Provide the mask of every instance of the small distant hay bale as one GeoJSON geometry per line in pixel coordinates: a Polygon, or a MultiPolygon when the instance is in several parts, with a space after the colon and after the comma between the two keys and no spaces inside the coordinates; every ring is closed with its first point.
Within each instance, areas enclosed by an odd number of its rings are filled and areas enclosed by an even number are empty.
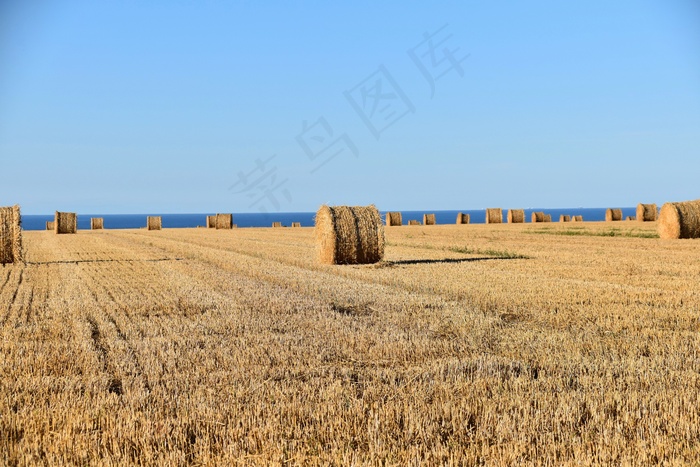
{"type": "Polygon", "coordinates": [[[53,221],[46,221],[46,229],[47,231],[51,231],[55,230],[55,222],[53,221]]]}
{"type": "Polygon", "coordinates": [[[315,235],[317,244],[319,261],[323,264],[369,264],[378,262],[383,258],[385,245],[384,226],[378,210],[374,205],[366,206],[332,206],[322,205],[317,213],[315,220],[315,235]]]}
{"type": "Polygon", "coordinates": [[[543,222],[552,222],[552,219],[551,214],[545,214],[544,217],[543,222]]]}
{"type": "Polygon", "coordinates": [[[456,224],[460,225],[469,224],[470,222],[470,214],[461,212],[457,214],[456,223],[456,224]]]}
{"type": "Polygon", "coordinates": [[[148,216],[147,219],[147,229],[150,230],[161,230],[162,228],[162,217],[160,216],[148,216]]]}
{"type": "Polygon", "coordinates": [[[656,204],[643,204],[641,203],[637,205],[636,212],[636,220],[643,222],[656,221],[658,218],[658,210],[656,204]]]}
{"type": "Polygon", "coordinates": [[[22,243],[21,222],[21,214],[19,205],[7,207],[0,207],[0,264],[9,264],[23,261],[22,243]]]}
{"type": "Polygon", "coordinates": [[[102,218],[91,218],[91,230],[100,230],[104,229],[104,219],[102,218]]]}
{"type": "Polygon", "coordinates": [[[571,222],[583,222],[583,216],[581,215],[573,215],[575,216],[571,216],[571,222]]]}
{"type": "Polygon", "coordinates": [[[421,225],[421,222],[418,220],[409,220],[408,223],[408,225],[421,225]]]}
{"type": "Polygon", "coordinates": [[[216,221],[217,215],[210,215],[206,217],[207,221],[207,228],[216,228],[216,221]]]}
{"type": "Polygon", "coordinates": [[[77,213],[60,212],[56,211],[54,223],[55,229],[56,234],[73,234],[77,233],[77,213]]]}
{"type": "Polygon", "coordinates": [[[292,222],[292,225],[290,225],[294,228],[301,227],[301,223],[299,222],[292,222]]]}
{"type": "Polygon", "coordinates": [[[523,209],[509,209],[507,213],[507,223],[525,223],[525,213],[523,209]]]}
{"type": "Polygon", "coordinates": [[[544,222],[545,217],[545,213],[543,212],[533,212],[531,215],[531,222],[534,223],[544,222]]]}
{"type": "Polygon", "coordinates": [[[560,214],[559,222],[571,222],[571,217],[570,215],[566,215],[562,214],[561,216],[560,214]]]}
{"type": "Polygon", "coordinates": [[[700,200],[665,203],[662,207],[658,219],[658,232],[661,239],[687,239],[700,238],[700,200]]]}
{"type": "Polygon", "coordinates": [[[387,212],[386,215],[386,225],[389,226],[402,226],[402,216],[401,212],[387,212]]]}
{"type": "Polygon", "coordinates": [[[605,218],[606,222],[617,221],[621,221],[622,219],[622,211],[621,209],[611,208],[607,208],[606,211],[605,218]]]}
{"type": "Polygon", "coordinates": [[[626,221],[634,221],[636,220],[636,216],[627,216],[626,219],[626,221]]]}
{"type": "Polygon", "coordinates": [[[280,222],[273,222],[272,225],[273,228],[278,228],[283,227],[282,223],[280,222]]]}
{"type": "Polygon", "coordinates": [[[436,219],[435,214],[430,213],[432,214],[424,214],[423,217],[423,225],[436,225],[436,219]]]}
{"type": "Polygon", "coordinates": [[[217,230],[222,229],[231,229],[233,224],[233,219],[232,214],[223,214],[219,213],[221,214],[216,214],[215,219],[215,227],[217,230]]]}
{"type": "Polygon", "coordinates": [[[502,208],[486,208],[485,224],[499,224],[503,222],[502,208]]]}

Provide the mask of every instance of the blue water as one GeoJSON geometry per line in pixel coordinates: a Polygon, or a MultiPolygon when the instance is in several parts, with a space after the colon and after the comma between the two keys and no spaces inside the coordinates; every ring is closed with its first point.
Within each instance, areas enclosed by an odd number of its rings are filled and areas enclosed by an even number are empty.
{"type": "MultiPolygon", "coordinates": [[[[78,213],[78,230],[89,230],[91,217],[103,217],[105,229],[132,229],[145,227],[147,215],[157,215],[162,216],[162,228],[191,228],[206,225],[206,216],[214,213],[194,214],[82,214],[78,213]]],[[[233,213],[233,222],[239,227],[270,227],[273,222],[281,222],[285,226],[291,226],[291,222],[300,222],[302,226],[307,227],[313,226],[315,213],[311,212],[292,212],[288,213],[233,213]]],[[[485,210],[449,210],[447,211],[402,211],[402,219],[404,224],[413,219],[421,221],[424,213],[435,213],[437,224],[454,224],[458,212],[469,213],[471,223],[485,223],[485,210]]],[[[560,214],[579,215],[583,216],[584,221],[605,221],[605,208],[582,208],[560,209],[532,208],[534,209],[525,209],[526,221],[530,222],[532,211],[542,211],[551,215],[554,222],[558,221],[560,214]]],[[[54,214],[48,215],[22,215],[23,230],[45,230],[45,222],[53,220],[54,214]]],[[[636,207],[622,208],[623,218],[636,215],[636,207]]],[[[507,210],[503,209],[504,223],[507,210]]]]}

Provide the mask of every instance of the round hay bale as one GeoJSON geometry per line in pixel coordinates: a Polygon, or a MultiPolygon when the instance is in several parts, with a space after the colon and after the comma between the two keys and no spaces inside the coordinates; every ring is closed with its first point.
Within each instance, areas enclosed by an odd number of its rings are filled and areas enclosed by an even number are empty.
{"type": "Polygon", "coordinates": [[[409,220],[408,223],[408,225],[421,225],[421,222],[418,220],[409,220]]]}
{"type": "Polygon", "coordinates": [[[544,222],[550,222],[552,221],[551,214],[544,214],[543,221],[544,222]]]}
{"type": "Polygon", "coordinates": [[[386,225],[389,226],[399,226],[403,225],[402,222],[402,217],[401,212],[387,212],[386,217],[386,225]]]}
{"type": "Polygon", "coordinates": [[[641,203],[637,205],[636,212],[636,219],[643,222],[652,221],[656,221],[658,218],[658,210],[656,204],[643,204],[641,203]]]}
{"type": "Polygon", "coordinates": [[[571,221],[571,217],[570,215],[566,215],[562,214],[561,216],[560,214],[559,222],[569,222],[571,221]]]}
{"type": "Polygon", "coordinates": [[[627,216],[626,219],[626,221],[632,221],[636,220],[636,216],[627,216]]]}
{"type": "Polygon", "coordinates": [[[523,209],[509,209],[507,213],[507,223],[525,223],[525,213],[523,209]]]}
{"type": "Polygon", "coordinates": [[[323,264],[369,264],[378,262],[383,258],[385,245],[384,228],[380,214],[375,205],[365,206],[330,206],[324,205],[317,212],[315,222],[315,235],[317,244],[319,261],[323,264]]]}
{"type": "Polygon", "coordinates": [[[208,215],[207,217],[206,215],[207,224],[207,228],[216,228],[216,215],[208,215]]]}
{"type": "Polygon", "coordinates": [[[21,214],[19,205],[14,206],[0,207],[0,264],[4,264],[20,262],[23,260],[21,222],[21,214]]]}
{"type": "Polygon", "coordinates": [[[503,222],[502,208],[486,208],[485,224],[494,224],[498,223],[499,224],[503,222]]]}
{"type": "Polygon", "coordinates": [[[457,213],[456,224],[461,225],[470,223],[470,214],[459,212],[461,213],[457,213]]]}
{"type": "Polygon", "coordinates": [[[617,221],[621,221],[622,219],[622,213],[621,209],[611,208],[607,208],[606,211],[605,218],[606,222],[617,221]]]}
{"type": "Polygon", "coordinates": [[[435,214],[424,214],[423,217],[423,225],[436,225],[436,219],[435,214]]]}
{"type": "Polygon", "coordinates": [[[572,216],[572,222],[583,222],[583,216],[581,215],[574,215],[576,216],[572,216]]]}
{"type": "Polygon", "coordinates": [[[700,238],[700,200],[666,203],[661,208],[658,220],[658,232],[661,239],[681,239],[700,238]]]}
{"type": "Polygon", "coordinates": [[[533,223],[544,222],[545,215],[544,212],[533,212],[531,215],[531,222],[533,223]]]}

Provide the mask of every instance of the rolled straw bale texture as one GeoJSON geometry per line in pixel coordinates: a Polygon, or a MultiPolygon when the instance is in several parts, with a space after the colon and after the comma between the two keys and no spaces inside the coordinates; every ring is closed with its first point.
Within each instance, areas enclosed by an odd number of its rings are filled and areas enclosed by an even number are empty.
{"type": "Polygon", "coordinates": [[[570,222],[571,220],[571,216],[569,215],[565,215],[561,214],[559,220],[561,222],[570,222]]]}
{"type": "Polygon", "coordinates": [[[161,230],[162,228],[162,217],[160,216],[148,216],[147,219],[147,229],[150,230],[161,230]]]}
{"type": "Polygon", "coordinates": [[[55,230],[55,222],[53,221],[46,221],[46,229],[47,231],[51,231],[55,230]]]}
{"type": "Polygon", "coordinates": [[[216,214],[215,221],[215,229],[231,229],[233,224],[233,219],[232,214],[216,214]]]}
{"type": "Polygon", "coordinates": [[[436,221],[435,214],[424,214],[423,217],[423,224],[426,225],[435,225],[436,221]]]}
{"type": "Polygon", "coordinates": [[[581,215],[574,215],[576,216],[572,216],[571,221],[574,222],[583,222],[583,216],[581,215]]]}
{"type": "Polygon", "coordinates": [[[399,226],[403,225],[402,222],[402,216],[401,212],[387,212],[386,217],[386,225],[389,226],[399,226]]]}
{"type": "Polygon", "coordinates": [[[408,223],[408,225],[421,225],[421,222],[417,220],[409,220],[408,223]]]}
{"type": "Polygon", "coordinates": [[[77,217],[76,213],[59,212],[57,210],[55,213],[54,227],[55,225],[55,232],[58,234],[75,234],[77,231],[77,217]]]}
{"type": "Polygon", "coordinates": [[[543,222],[550,222],[552,221],[551,214],[544,214],[544,217],[543,222]]]}
{"type": "Polygon", "coordinates": [[[99,230],[104,228],[104,219],[102,218],[91,218],[91,230],[99,230]]]}
{"type": "Polygon", "coordinates": [[[524,223],[525,221],[525,215],[524,210],[520,209],[509,209],[507,213],[507,219],[508,223],[524,223]]]}
{"type": "Polygon", "coordinates": [[[540,222],[544,222],[545,215],[544,212],[533,212],[531,215],[531,221],[534,223],[540,222]]]}
{"type": "Polygon", "coordinates": [[[639,203],[636,209],[636,220],[644,222],[649,221],[656,221],[658,218],[658,210],[656,204],[645,204],[639,203]]]}
{"type": "Polygon", "coordinates": [[[20,207],[17,205],[9,207],[0,207],[0,264],[8,264],[22,261],[22,245],[21,218],[20,207]]]}
{"type": "Polygon", "coordinates": [[[486,210],[485,223],[488,224],[503,223],[502,208],[487,208],[486,210]]]}
{"type": "Polygon", "coordinates": [[[658,232],[661,239],[681,239],[700,238],[700,200],[665,203],[661,209],[658,220],[658,232]]]}
{"type": "Polygon", "coordinates": [[[216,228],[216,215],[210,215],[208,216],[207,217],[207,228],[216,228]]]}
{"type": "Polygon", "coordinates": [[[273,222],[272,225],[272,227],[276,228],[280,227],[284,227],[283,226],[281,222],[273,222]]]}
{"type": "Polygon", "coordinates": [[[622,213],[621,209],[607,208],[609,209],[606,209],[605,219],[607,222],[614,221],[621,221],[622,219],[622,213]]]}
{"type": "Polygon", "coordinates": [[[384,227],[380,214],[375,205],[365,206],[330,206],[324,205],[317,212],[315,222],[315,234],[319,261],[324,264],[366,264],[375,263],[383,259],[385,246],[384,227]]]}
{"type": "Polygon", "coordinates": [[[461,225],[470,223],[470,214],[460,212],[460,213],[457,214],[456,224],[460,224],[461,225]]]}
{"type": "Polygon", "coordinates": [[[299,222],[292,222],[292,227],[301,227],[301,223],[299,222]]]}

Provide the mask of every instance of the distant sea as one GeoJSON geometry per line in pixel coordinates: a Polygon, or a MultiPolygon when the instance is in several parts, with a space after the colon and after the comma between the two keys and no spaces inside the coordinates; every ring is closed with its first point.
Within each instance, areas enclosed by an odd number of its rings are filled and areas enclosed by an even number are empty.
{"type": "MultiPolygon", "coordinates": [[[[162,228],[190,228],[206,226],[206,217],[214,213],[190,214],[78,214],[78,230],[89,230],[91,217],[103,217],[105,229],[133,229],[145,227],[147,216],[162,216],[162,228]]],[[[285,213],[233,213],[233,222],[239,227],[270,227],[273,222],[281,222],[283,226],[291,226],[291,222],[300,222],[303,227],[310,227],[314,225],[315,212],[287,212],[285,213]]],[[[413,219],[421,221],[424,213],[435,213],[437,224],[454,224],[458,212],[470,214],[471,223],[485,223],[485,210],[412,211],[401,211],[404,225],[413,219]]],[[[551,215],[553,221],[558,221],[561,214],[582,215],[585,221],[604,221],[606,208],[578,208],[560,209],[532,208],[525,209],[526,219],[529,223],[533,211],[542,211],[551,215]]],[[[22,215],[22,226],[24,230],[45,230],[45,222],[53,220],[54,214],[48,215],[22,215]]],[[[636,207],[622,208],[623,218],[636,215],[636,207]]],[[[507,209],[503,209],[504,222],[506,222],[507,209]]]]}

